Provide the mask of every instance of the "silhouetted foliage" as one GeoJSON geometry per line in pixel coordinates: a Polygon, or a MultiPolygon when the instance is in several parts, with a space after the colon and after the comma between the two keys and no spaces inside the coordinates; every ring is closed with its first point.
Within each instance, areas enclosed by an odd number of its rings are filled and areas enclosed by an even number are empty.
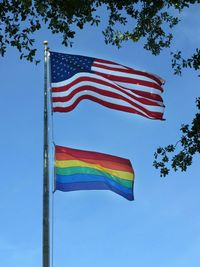
{"type": "MultiPolygon", "coordinates": [[[[172,31],[174,26],[178,24],[180,13],[185,9],[195,4],[200,3],[200,0],[153,0],[143,0],[145,1],[134,0],[46,0],[42,1],[36,0],[2,0],[0,3],[0,55],[4,56],[8,45],[15,47],[19,50],[21,59],[25,58],[29,61],[35,60],[36,49],[34,45],[35,40],[33,34],[45,26],[54,34],[62,34],[62,45],[71,46],[77,29],[83,29],[87,23],[98,26],[103,18],[99,15],[102,8],[107,9],[107,26],[103,32],[106,42],[120,47],[124,41],[130,41],[137,42],[144,39],[144,48],[148,50],[154,55],[158,55],[162,49],[170,47],[173,37],[172,31]]],[[[195,69],[199,69],[199,49],[191,58],[184,60],[181,56],[181,52],[176,53],[173,58],[172,63],[176,73],[180,73],[182,68],[191,67],[195,69]]]]}
{"type": "Polygon", "coordinates": [[[165,147],[159,147],[155,153],[155,160],[153,165],[156,169],[160,169],[160,176],[165,176],[169,174],[170,166],[175,172],[179,169],[182,171],[186,171],[188,167],[192,164],[193,157],[196,153],[200,153],[200,97],[196,101],[198,112],[195,116],[190,127],[187,123],[187,125],[182,125],[181,129],[182,135],[179,141],[174,145],[172,144],[165,147]],[[170,153],[175,152],[179,147],[179,151],[177,154],[170,158],[170,153]],[[160,159],[160,161],[157,160],[160,159]]]}
{"type": "MultiPolygon", "coordinates": [[[[179,23],[181,12],[186,9],[195,4],[199,4],[200,0],[130,0],[46,0],[42,1],[36,0],[2,0],[0,3],[0,55],[4,56],[8,46],[14,46],[20,53],[20,59],[24,58],[32,62],[39,63],[35,58],[36,52],[34,34],[43,27],[47,27],[53,34],[62,34],[62,44],[68,46],[72,46],[72,41],[78,29],[83,29],[88,22],[92,26],[98,26],[103,18],[99,15],[105,8],[107,11],[107,25],[103,32],[104,38],[106,44],[112,44],[120,47],[124,41],[128,41],[137,42],[142,41],[144,44],[144,49],[148,50],[154,55],[158,55],[164,48],[169,48],[173,39],[173,28],[179,23]]],[[[171,167],[175,170],[180,169],[184,172],[192,163],[193,155],[199,152],[199,135],[200,115],[197,113],[190,127],[186,124],[181,127],[182,136],[179,142],[175,145],[170,145],[163,148],[158,148],[155,157],[154,166],[160,169],[162,176],[166,176],[170,169],[165,165],[170,164],[169,153],[174,153],[180,143],[182,150],[171,159],[171,167]],[[160,155],[162,161],[156,161],[160,155]]],[[[172,54],[172,66],[174,73],[180,75],[183,68],[191,68],[198,71],[200,68],[200,51],[198,47],[192,56],[186,59],[182,55],[181,51],[172,54]]],[[[198,110],[200,105],[200,101],[198,98],[197,103],[198,110]]]]}

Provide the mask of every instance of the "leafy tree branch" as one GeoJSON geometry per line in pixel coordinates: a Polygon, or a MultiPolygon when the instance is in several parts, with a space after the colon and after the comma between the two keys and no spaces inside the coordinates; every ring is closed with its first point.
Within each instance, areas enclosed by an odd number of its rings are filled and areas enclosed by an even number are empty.
{"type": "MultiPolygon", "coordinates": [[[[178,16],[184,9],[200,2],[200,0],[189,0],[185,1],[181,0],[158,0],[154,1],[150,0],[111,0],[43,0],[4,0],[0,2],[0,55],[5,56],[7,46],[14,46],[20,53],[20,59],[24,58],[32,62],[35,58],[36,48],[34,48],[35,40],[33,34],[46,25],[49,30],[54,34],[62,34],[62,44],[68,46],[72,46],[72,41],[78,29],[83,29],[87,23],[98,26],[103,18],[99,15],[102,8],[106,8],[108,15],[108,24],[103,33],[106,42],[120,47],[124,41],[130,41],[137,42],[144,39],[144,49],[149,50],[153,55],[158,55],[162,49],[170,47],[173,37],[172,28],[178,24],[179,20],[178,16]],[[129,29],[127,28],[131,21],[133,26],[129,29]]],[[[180,64],[176,65],[177,59],[172,64],[180,70],[180,64]]],[[[196,58],[192,63],[196,64],[196,58]]],[[[183,63],[190,65],[190,62],[183,63]]]]}
{"type": "MultiPolygon", "coordinates": [[[[46,27],[54,34],[62,34],[62,44],[66,46],[71,46],[77,30],[84,29],[85,25],[98,26],[105,17],[100,16],[102,10],[106,9],[108,18],[106,27],[103,31],[103,35],[106,43],[121,47],[125,41],[139,42],[143,41],[143,47],[154,55],[158,55],[163,49],[169,48],[173,40],[173,29],[179,23],[181,12],[189,8],[193,5],[198,5],[200,0],[111,0],[17,0],[2,0],[0,3],[0,56],[5,56],[8,45],[14,47],[19,51],[20,59],[26,59],[31,62],[34,61],[37,65],[35,42],[34,34],[42,28],[46,27]]],[[[190,125],[183,125],[181,128],[182,136],[180,140],[177,144],[158,148],[155,154],[155,160],[153,165],[160,170],[161,176],[165,176],[169,173],[170,167],[175,170],[187,171],[188,166],[192,165],[193,156],[200,152],[199,145],[199,138],[200,116],[198,112],[190,125]],[[179,148],[180,152],[171,158],[169,157],[179,148]]],[[[199,72],[200,66],[200,49],[196,48],[195,52],[190,57],[185,59],[181,51],[172,54],[172,66],[175,74],[180,75],[183,69],[190,68],[199,72]]],[[[197,106],[199,112],[200,107],[200,100],[198,97],[197,102],[197,106]]]]}
{"type": "Polygon", "coordinates": [[[190,127],[187,123],[187,125],[182,125],[181,129],[182,135],[180,140],[174,145],[172,144],[165,147],[159,147],[154,155],[155,159],[153,165],[155,168],[160,170],[160,177],[164,177],[169,174],[171,167],[175,171],[179,170],[186,171],[188,167],[192,164],[194,155],[200,152],[200,97],[196,101],[198,112],[195,116],[190,127]],[[179,149],[178,153],[174,155],[174,153],[179,149]]]}

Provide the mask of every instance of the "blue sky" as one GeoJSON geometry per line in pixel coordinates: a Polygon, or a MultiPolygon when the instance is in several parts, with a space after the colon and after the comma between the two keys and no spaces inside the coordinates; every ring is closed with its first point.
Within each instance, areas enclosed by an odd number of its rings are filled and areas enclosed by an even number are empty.
{"type": "MultiPolygon", "coordinates": [[[[97,151],[129,158],[135,171],[135,202],[130,202],[109,191],[87,191],[66,193],[56,192],[54,196],[54,246],[53,261],[55,266],[119,267],[123,266],[152,267],[178,267],[199,266],[200,232],[199,158],[196,157],[192,166],[186,173],[172,173],[166,178],[160,178],[158,172],[152,167],[153,155],[157,147],[176,142],[180,136],[179,129],[182,123],[189,123],[195,114],[195,99],[199,94],[199,79],[194,71],[185,71],[182,77],[174,76],[170,66],[169,49],[156,58],[143,49],[141,44],[126,43],[119,51],[116,47],[105,45],[99,28],[88,27],[83,31],[77,32],[73,48],[61,47],[61,36],[54,36],[44,29],[35,35],[39,58],[43,57],[43,41],[47,39],[51,50],[65,53],[80,54],[112,60],[125,65],[154,73],[166,80],[164,96],[166,121],[154,121],[131,114],[115,111],[88,101],[81,102],[75,110],[69,113],[54,115],[54,139],[57,144],[82,149],[97,151]]],[[[1,76],[1,128],[0,135],[1,157],[1,179],[0,198],[1,220],[0,251],[1,265],[8,267],[18,266],[23,267],[42,266],[42,200],[43,154],[43,62],[37,66],[24,61],[20,61],[18,53],[13,49],[9,48],[5,57],[0,60],[1,76]]],[[[183,20],[175,31],[176,35],[172,48],[174,52],[180,48],[189,56],[199,44],[199,28],[197,23],[200,13],[199,7],[183,13],[183,20]]]]}

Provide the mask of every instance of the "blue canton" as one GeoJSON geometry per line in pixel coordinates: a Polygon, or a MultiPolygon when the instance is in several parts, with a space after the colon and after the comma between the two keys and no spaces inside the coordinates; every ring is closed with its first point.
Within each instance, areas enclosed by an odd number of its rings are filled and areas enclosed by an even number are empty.
{"type": "Polygon", "coordinates": [[[92,72],[91,69],[92,64],[95,59],[94,58],[76,55],[65,54],[61,53],[54,52],[50,52],[50,56],[51,74],[51,82],[54,83],[63,81],[68,79],[77,73],[84,72],[92,72]]]}

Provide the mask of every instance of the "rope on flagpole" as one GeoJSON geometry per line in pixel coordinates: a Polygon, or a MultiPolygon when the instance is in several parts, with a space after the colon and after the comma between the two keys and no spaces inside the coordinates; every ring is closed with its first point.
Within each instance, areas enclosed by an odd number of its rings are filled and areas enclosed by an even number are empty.
{"type": "MultiPolygon", "coordinates": [[[[51,261],[51,267],[55,266],[54,265],[54,202],[55,184],[55,177],[54,158],[55,147],[54,138],[54,125],[53,127],[54,122],[53,117],[53,113],[52,96],[51,83],[49,82],[48,92],[50,97],[50,103],[51,113],[50,111],[51,117],[51,125],[50,123],[51,132],[50,130],[51,136],[51,155],[50,153],[51,158],[51,162],[53,162],[51,170],[51,211],[51,257],[50,255],[51,261]]],[[[49,81],[51,81],[51,64],[49,64],[50,59],[51,60],[50,56],[51,56],[50,52],[48,52],[47,59],[49,81]]]]}
{"type": "MultiPolygon", "coordinates": [[[[54,265],[54,229],[55,231],[54,224],[54,213],[55,209],[54,200],[54,194],[56,190],[55,189],[55,167],[53,163],[52,168],[52,179],[51,194],[52,198],[51,199],[51,260],[52,264],[51,266],[53,267],[54,265]]],[[[53,153],[52,153],[54,157],[55,151],[55,144],[53,139],[52,138],[53,142],[53,146],[52,147],[53,153]]],[[[53,161],[54,163],[54,158],[53,161]]]]}
{"type": "Polygon", "coordinates": [[[43,168],[43,267],[50,267],[50,243],[49,218],[49,148],[48,144],[49,140],[48,131],[48,93],[47,72],[47,63],[48,45],[48,41],[43,41],[44,47],[44,133],[43,160],[44,163],[43,168]]]}
{"type": "MultiPolygon", "coordinates": [[[[54,158],[55,147],[54,138],[54,128],[53,123],[54,125],[53,114],[52,95],[51,87],[51,83],[49,82],[48,90],[48,94],[50,97],[50,103],[51,113],[50,111],[51,118],[50,116],[51,121],[50,125],[49,125],[51,137],[51,149],[50,153],[51,163],[53,162],[53,164],[51,164],[51,196],[50,200],[51,202],[51,223],[50,227],[51,237],[51,242],[50,251],[51,251],[50,255],[51,263],[51,267],[55,266],[54,265],[54,201],[55,183],[55,177],[54,158]]],[[[49,77],[48,81],[51,81],[51,64],[49,64],[50,59],[51,60],[50,56],[51,56],[50,52],[48,52],[47,57],[47,61],[48,79],[49,77]]]]}
{"type": "MultiPolygon", "coordinates": [[[[52,223],[51,228],[51,241],[52,239],[51,246],[51,259],[52,263],[51,266],[53,267],[54,265],[54,191],[52,190],[52,201],[51,205],[52,205],[51,209],[52,211],[51,216],[52,214],[51,219],[52,223]]],[[[53,184],[52,186],[52,189],[54,188],[53,184]]]]}

